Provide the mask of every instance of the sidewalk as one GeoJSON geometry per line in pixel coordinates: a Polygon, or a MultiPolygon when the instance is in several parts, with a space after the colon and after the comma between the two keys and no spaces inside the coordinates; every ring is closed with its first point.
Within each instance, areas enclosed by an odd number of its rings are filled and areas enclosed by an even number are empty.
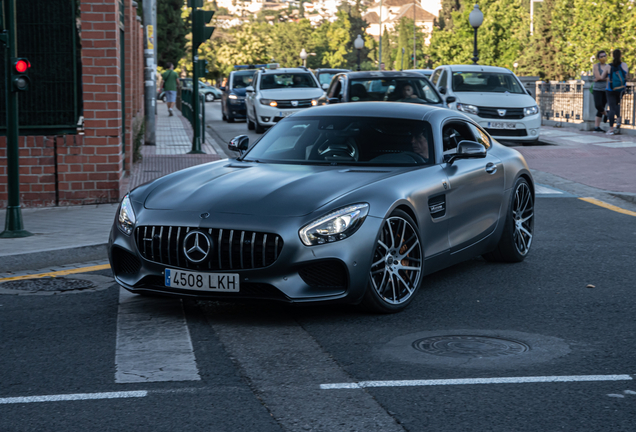
{"type": "MultiPolygon", "coordinates": [[[[542,141],[550,145],[527,147],[515,147],[526,159],[538,184],[554,187],[576,196],[593,197],[627,209],[636,210],[636,136],[608,136],[603,134],[551,127],[541,127],[542,141]]],[[[43,270],[58,268],[67,264],[91,262],[107,262],[106,243],[119,204],[106,204],[102,205],[22,209],[25,228],[35,236],[18,239],[0,239],[0,278],[6,277],[32,269],[43,270]]],[[[215,143],[208,133],[203,147],[204,155],[186,155],[191,148],[192,128],[176,109],[174,117],[169,117],[166,106],[160,102],[158,109],[157,146],[144,146],[142,150],[143,160],[135,166],[128,180],[129,189],[172,172],[199,164],[221,159],[214,149],[215,143]]]]}
{"type": "MultiPolygon", "coordinates": [[[[106,247],[110,230],[118,207],[118,203],[97,205],[41,208],[22,208],[22,215],[25,229],[35,235],[30,237],[14,239],[0,239],[0,278],[10,276],[10,272],[17,272],[30,269],[43,269],[76,263],[107,260],[106,247]]],[[[192,144],[192,128],[178,110],[174,110],[175,116],[169,118],[166,104],[158,103],[156,146],[142,146],[142,160],[133,167],[132,173],[127,180],[128,186],[124,191],[178,170],[221,159],[214,149],[212,137],[208,134],[201,149],[207,154],[189,155],[192,144]]],[[[1,210],[0,215],[4,223],[5,212],[1,210]]]]}

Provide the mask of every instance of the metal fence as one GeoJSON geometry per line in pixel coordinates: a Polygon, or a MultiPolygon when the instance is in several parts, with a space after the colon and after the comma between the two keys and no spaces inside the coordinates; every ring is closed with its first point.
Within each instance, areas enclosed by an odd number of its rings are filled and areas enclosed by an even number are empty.
{"type": "MultiPolygon", "coordinates": [[[[180,95],[181,97],[181,111],[184,117],[189,121],[194,129],[194,111],[192,102],[193,96],[193,89],[185,89],[181,89],[180,95]]],[[[203,94],[199,93],[199,105],[200,131],[201,143],[204,144],[205,142],[205,99],[203,94]]]]}
{"type": "MultiPolygon", "coordinates": [[[[536,81],[536,99],[541,111],[542,119],[552,121],[574,123],[581,123],[586,120],[593,121],[593,116],[586,119],[584,113],[585,99],[589,98],[588,103],[590,107],[594,107],[593,94],[588,91],[591,83],[580,80],[572,80],[564,82],[548,82],[536,81]]],[[[636,106],[634,98],[636,83],[628,82],[627,87],[621,102],[622,127],[636,129],[636,106]]]]}

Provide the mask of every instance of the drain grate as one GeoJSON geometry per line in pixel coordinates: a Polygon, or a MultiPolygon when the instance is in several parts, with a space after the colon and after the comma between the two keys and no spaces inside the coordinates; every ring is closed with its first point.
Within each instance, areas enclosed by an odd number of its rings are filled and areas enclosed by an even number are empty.
{"type": "Polygon", "coordinates": [[[460,335],[449,335],[445,336],[430,337],[417,340],[412,343],[412,347],[419,351],[429,354],[446,357],[466,358],[500,357],[521,354],[530,350],[529,346],[522,342],[501,338],[482,336],[460,335]]]}
{"type": "Polygon", "coordinates": [[[31,292],[61,292],[81,290],[93,288],[97,285],[88,280],[78,279],[69,279],[62,277],[56,277],[54,278],[45,278],[9,281],[2,283],[1,285],[2,289],[31,292]]]}

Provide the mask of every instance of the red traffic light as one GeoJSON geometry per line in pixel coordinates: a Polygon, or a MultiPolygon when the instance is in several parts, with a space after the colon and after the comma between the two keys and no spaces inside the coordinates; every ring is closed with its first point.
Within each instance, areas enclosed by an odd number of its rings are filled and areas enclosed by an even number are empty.
{"type": "Polygon", "coordinates": [[[17,61],[16,60],[15,67],[16,72],[21,73],[25,73],[30,67],[30,61],[21,59],[17,61]]]}

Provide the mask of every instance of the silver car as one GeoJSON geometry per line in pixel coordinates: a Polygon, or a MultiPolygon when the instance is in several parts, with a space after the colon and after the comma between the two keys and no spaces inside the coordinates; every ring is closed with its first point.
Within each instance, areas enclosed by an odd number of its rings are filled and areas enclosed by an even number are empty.
{"type": "Polygon", "coordinates": [[[340,104],[306,109],[282,120],[251,147],[247,135],[234,138],[228,147],[241,153],[240,157],[193,167],[164,177],[133,190],[122,201],[110,235],[109,256],[117,282],[134,293],[154,293],[228,300],[269,299],[293,303],[328,302],[361,303],[384,314],[400,311],[410,304],[428,274],[481,254],[491,261],[520,262],[529,254],[534,234],[534,182],[525,160],[516,150],[498,144],[481,127],[461,113],[438,107],[395,102],[362,102],[354,104],[340,104]]]}

